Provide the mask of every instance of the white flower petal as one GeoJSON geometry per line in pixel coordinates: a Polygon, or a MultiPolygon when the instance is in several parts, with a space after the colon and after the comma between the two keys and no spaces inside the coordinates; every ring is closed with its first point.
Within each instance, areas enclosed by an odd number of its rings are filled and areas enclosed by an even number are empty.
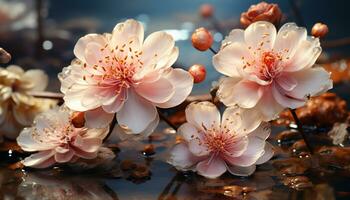
{"type": "Polygon", "coordinates": [[[85,126],[91,128],[104,128],[108,126],[110,126],[109,125],[115,116],[115,114],[113,113],[109,113],[105,112],[102,108],[95,108],[97,109],[90,110],[85,112],[85,117],[86,123],[85,121],[85,126]]]}
{"type": "Polygon", "coordinates": [[[172,70],[163,77],[167,79],[171,82],[173,86],[175,91],[171,98],[167,101],[163,103],[157,103],[156,106],[162,108],[167,108],[174,107],[182,103],[188,96],[191,93],[193,85],[193,77],[186,71],[182,69],[170,69],[172,70]]]}
{"type": "Polygon", "coordinates": [[[89,34],[79,39],[76,44],[73,51],[74,51],[74,55],[80,60],[84,62],[86,62],[85,57],[85,53],[87,45],[91,43],[95,43],[100,44],[100,46],[104,47],[107,41],[103,35],[95,34],[89,34]]]}
{"type": "MultiPolygon", "coordinates": [[[[139,22],[135,20],[131,19],[129,19],[124,22],[120,23],[117,24],[113,30],[111,38],[111,44],[112,48],[114,48],[118,45],[122,46],[122,45],[127,43],[130,39],[134,38],[138,38],[136,39],[138,40],[133,42],[138,42],[137,46],[141,46],[142,41],[143,43],[144,35],[144,30],[143,25],[139,22]]],[[[139,49],[135,49],[133,50],[137,50],[139,49]]]]}
{"type": "Polygon", "coordinates": [[[284,57],[285,58],[290,57],[288,58],[292,58],[295,53],[298,49],[298,47],[302,41],[306,40],[307,36],[307,31],[306,29],[302,27],[298,27],[295,23],[285,23],[280,29],[277,35],[275,44],[273,48],[275,52],[280,52],[284,57]]]}
{"type": "Polygon", "coordinates": [[[325,92],[333,87],[333,85],[332,81],[330,77],[330,73],[325,70],[324,68],[320,67],[317,67],[313,68],[307,69],[292,73],[289,75],[294,77],[298,83],[298,85],[291,91],[287,93],[290,96],[294,98],[303,99],[307,97],[308,96],[314,96],[322,93],[325,92]]]}
{"type": "Polygon", "coordinates": [[[274,44],[276,36],[276,29],[274,25],[269,22],[263,21],[259,21],[254,23],[253,23],[249,26],[247,28],[244,33],[245,40],[248,46],[253,47],[251,48],[257,49],[261,48],[262,49],[271,50],[274,44]]]}
{"type": "Polygon", "coordinates": [[[185,110],[187,122],[188,122],[194,125],[197,129],[202,130],[208,129],[217,128],[220,126],[220,113],[216,106],[213,104],[209,102],[193,102],[187,106],[186,110],[185,110]]]}
{"type": "Polygon", "coordinates": [[[145,130],[151,122],[155,119],[158,114],[156,109],[155,106],[143,98],[137,95],[135,91],[131,90],[130,90],[128,94],[128,98],[127,100],[124,104],[122,108],[117,114],[117,120],[120,126],[124,127],[130,130],[131,133],[137,134],[145,130]]]}

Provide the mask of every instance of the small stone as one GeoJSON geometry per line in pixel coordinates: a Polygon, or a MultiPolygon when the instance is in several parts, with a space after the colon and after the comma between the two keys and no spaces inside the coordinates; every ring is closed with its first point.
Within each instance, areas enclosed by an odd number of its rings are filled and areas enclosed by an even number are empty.
{"type": "Polygon", "coordinates": [[[150,156],[155,154],[155,148],[153,144],[148,144],[146,145],[145,146],[143,152],[144,155],[146,156],[150,156]]]}
{"type": "Polygon", "coordinates": [[[123,171],[132,170],[130,169],[135,169],[137,167],[136,163],[132,162],[134,161],[128,160],[123,160],[120,165],[120,167],[123,171]]]}
{"type": "Polygon", "coordinates": [[[131,174],[131,177],[136,179],[140,179],[145,178],[150,176],[150,172],[148,167],[147,166],[142,164],[138,164],[131,174]]]}

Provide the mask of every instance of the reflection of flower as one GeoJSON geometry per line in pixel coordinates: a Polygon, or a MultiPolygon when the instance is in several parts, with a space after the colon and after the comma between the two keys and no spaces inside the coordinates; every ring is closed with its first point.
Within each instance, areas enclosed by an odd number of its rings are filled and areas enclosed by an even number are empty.
{"type": "Polygon", "coordinates": [[[91,159],[96,158],[99,149],[103,141],[103,138],[107,135],[109,128],[107,127],[99,129],[75,128],[71,122],[71,112],[65,108],[56,108],[38,115],[35,119],[32,127],[23,129],[17,139],[17,144],[25,151],[33,152],[38,151],[40,152],[33,154],[25,159],[22,163],[26,166],[41,168],[48,167],[56,163],[63,163],[76,161],[79,158],[91,159]]]}
{"type": "Polygon", "coordinates": [[[90,34],[83,37],[78,41],[75,47],[74,52],[78,60],[63,70],[59,77],[62,83],[61,90],[65,95],[64,99],[68,107],[77,111],[87,111],[85,116],[88,127],[98,127],[103,126],[111,121],[115,113],[117,113],[117,121],[126,133],[145,134],[151,133],[157,125],[159,120],[156,107],[167,108],[175,106],[184,101],[191,91],[193,84],[193,78],[189,73],[181,69],[174,69],[170,67],[176,60],[178,56],[178,48],[174,46],[174,41],[172,37],[166,33],[162,32],[156,32],[147,37],[143,43],[144,36],[143,27],[139,22],[133,20],[128,20],[124,22],[117,24],[112,34],[99,35],[95,34],[90,34]]]}
{"type": "Polygon", "coordinates": [[[246,27],[253,23],[257,21],[267,21],[272,23],[276,25],[278,25],[282,17],[282,13],[278,5],[276,4],[271,4],[264,2],[260,2],[259,4],[253,5],[249,8],[247,12],[243,12],[241,15],[240,21],[243,26],[246,27]]]}
{"type": "Polygon", "coordinates": [[[255,165],[264,163],[272,157],[273,151],[270,145],[265,141],[270,133],[270,129],[266,124],[258,125],[261,123],[252,117],[238,107],[233,107],[226,109],[221,119],[219,111],[212,103],[207,102],[191,103],[186,109],[186,118],[188,122],[181,126],[177,131],[184,137],[184,142],[178,144],[173,148],[169,162],[180,170],[193,170],[208,178],[215,178],[220,176],[227,170],[231,173],[237,175],[246,176],[252,174],[255,170],[255,165]]]}
{"type": "Polygon", "coordinates": [[[27,172],[23,177],[23,182],[19,185],[18,190],[18,196],[27,199],[44,199],[67,200],[85,199],[88,200],[100,200],[98,199],[109,200],[118,199],[117,194],[115,193],[103,183],[103,181],[97,178],[93,178],[90,176],[88,178],[81,175],[77,176],[72,175],[66,176],[62,175],[58,175],[51,172],[47,172],[43,173],[39,172],[27,172]]]}
{"type": "Polygon", "coordinates": [[[37,114],[50,108],[56,104],[57,101],[35,98],[26,94],[27,92],[34,91],[41,91],[45,89],[48,83],[48,77],[42,70],[29,70],[25,72],[20,67],[12,65],[6,68],[0,68],[0,137],[2,140],[2,135],[11,139],[15,139],[23,127],[30,125],[37,114]]]}
{"type": "Polygon", "coordinates": [[[312,67],[321,52],[320,44],[318,38],[308,37],[306,29],[298,27],[292,23],[284,24],[277,34],[274,26],[268,22],[256,22],[249,26],[245,31],[238,29],[232,30],[230,34],[224,41],[221,49],[218,54],[214,56],[213,63],[216,69],[230,78],[222,78],[218,93],[219,98],[226,106],[231,106],[236,104],[243,108],[250,109],[254,112],[258,112],[263,120],[267,121],[276,117],[285,108],[297,108],[305,104],[308,97],[319,94],[326,91],[332,87],[332,82],[330,78],[330,74],[320,67],[312,67]]]}

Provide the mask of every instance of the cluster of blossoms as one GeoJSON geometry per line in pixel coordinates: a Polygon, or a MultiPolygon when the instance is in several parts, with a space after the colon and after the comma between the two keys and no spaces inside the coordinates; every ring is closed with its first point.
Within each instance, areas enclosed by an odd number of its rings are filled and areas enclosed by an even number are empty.
{"type": "MultiPolygon", "coordinates": [[[[249,12],[242,15],[244,21],[250,24],[245,30],[235,29],[223,40],[220,50],[213,58],[213,65],[217,71],[227,76],[220,79],[217,94],[218,99],[227,107],[222,116],[216,106],[209,102],[193,102],[185,110],[187,123],[183,124],[178,130],[183,139],[172,148],[168,162],[180,170],[192,170],[208,178],[216,178],[227,171],[234,175],[245,176],[251,175],[255,170],[257,165],[267,162],[273,155],[273,147],[266,141],[270,134],[269,121],[275,119],[284,108],[294,109],[305,104],[309,97],[323,93],[333,87],[329,73],[320,67],[314,67],[315,62],[321,52],[320,42],[317,38],[307,36],[306,30],[291,23],[284,24],[278,32],[272,23],[259,20],[259,16],[263,19],[278,15],[278,17],[270,19],[275,23],[279,21],[281,13],[277,7],[263,4],[259,7],[252,7],[249,12]]],[[[191,92],[194,82],[201,82],[205,76],[205,70],[199,66],[189,71],[171,68],[178,56],[179,51],[172,37],[164,32],[154,32],[144,40],[144,32],[142,24],[134,20],[127,20],[116,25],[111,34],[89,34],[79,39],[74,49],[76,59],[58,75],[65,103],[64,107],[54,109],[37,116],[31,128],[25,128],[16,140],[24,151],[37,152],[23,161],[25,166],[44,168],[57,163],[76,162],[79,158],[88,159],[95,158],[109,130],[109,126],[115,117],[118,125],[113,132],[121,136],[132,135],[146,137],[153,132],[159,123],[158,108],[171,108],[183,102],[191,92]],[[72,119],[74,110],[84,115],[82,125],[77,127],[72,119]],[[201,79],[193,79],[192,74],[196,74],[197,68],[201,70],[201,79]]],[[[192,37],[192,41],[200,41],[204,38],[210,45],[200,43],[196,48],[203,51],[210,47],[212,39],[209,32],[198,29],[196,37],[192,37]]]]}

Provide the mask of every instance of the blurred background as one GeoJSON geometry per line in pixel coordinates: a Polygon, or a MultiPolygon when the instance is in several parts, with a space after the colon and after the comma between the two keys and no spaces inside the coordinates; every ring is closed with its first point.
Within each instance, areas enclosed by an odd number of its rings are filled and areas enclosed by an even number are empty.
{"type": "MultiPolygon", "coordinates": [[[[246,0],[242,1],[232,0],[215,0],[210,1],[194,0],[178,0],[174,1],[168,0],[106,0],[102,1],[70,0],[55,1],[51,0],[0,0],[0,46],[9,51],[13,58],[10,64],[16,64],[26,69],[31,68],[43,68],[51,77],[49,91],[59,91],[59,83],[57,79],[57,73],[61,71],[62,67],[67,66],[74,57],[73,48],[77,40],[85,34],[111,32],[115,24],[128,18],[133,18],[142,22],[145,27],[146,35],[159,30],[164,30],[173,35],[180,49],[180,56],[175,66],[185,68],[197,63],[205,65],[208,71],[206,82],[195,85],[193,94],[201,94],[209,91],[212,82],[220,76],[212,67],[211,60],[212,55],[211,51],[199,52],[193,48],[190,41],[191,33],[197,28],[203,26],[209,29],[213,35],[215,42],[213,48],[218,49],[219,43],[232,28],[240,28],[239,18],[242,12],[247,10],[249,6],[261,2],[256,0],[246,0]],[[210,18],[202,18],[199,13],[200,6],[205,3],[210,3],[214,8],[214,16],[210,18]]],[[[295,22],[301,26],[306,26],[309,31],[316,22],[322,22],[328,25],[330,32],[322,42],[324,52],[320,58],[326,61],[346,58],[349,54],[350,32],[347,9],[350,5],[350,1],[342,0],[333,1],[327,0],[302,1],[298,0],[267,1],[271,3],[278,3],[283,13],[282,24],[286,22],[295,22]]]]}

